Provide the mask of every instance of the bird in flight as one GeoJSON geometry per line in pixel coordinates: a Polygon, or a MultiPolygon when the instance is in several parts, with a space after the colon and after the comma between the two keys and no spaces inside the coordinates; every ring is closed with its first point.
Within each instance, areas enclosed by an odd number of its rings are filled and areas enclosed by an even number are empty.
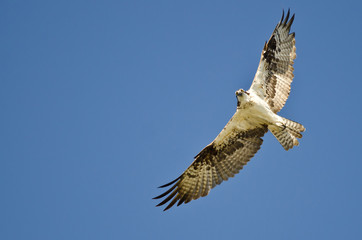
{"type": "Polygon", "coordinates": [[[284,19],[284,10],[281,19],[275,28],[268,42],[266,42],[263,48],[259,65],[250,89],[246,91],[242,89],[236,90],[237,105],[236,112],[216,138],[197,155],[191,165],[176,180],[159,187],[162,188],[169,187],[168,190],[154,199],[166,198],[156,206],[168,204],[164,211],[170,208],[177,202],[177,206],[208,195],[211,189],[238,173],[256,153],[260,148],[263,142],[262,138],[269,129],[286,151],[300,144],[297,139],[302,137],[301,132],[305,131],[304,126],[296,122],[282,117],[277,114],[283,107],[290,93],[291,83],[293,79],[293,66],[296,56],[295,33],[289,33],[295,14],[291,18],[289,9],[284,19]]]}

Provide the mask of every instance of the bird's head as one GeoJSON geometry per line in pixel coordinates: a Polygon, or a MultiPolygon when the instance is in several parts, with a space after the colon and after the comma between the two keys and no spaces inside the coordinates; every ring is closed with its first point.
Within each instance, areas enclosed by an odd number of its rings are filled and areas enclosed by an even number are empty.
{"type": "Polygon", "coordinates": [[[242,98],[248,97],[250,95],[249,92],[246,91],[242,89],[240,89],[235,92],[237,99],[242,98]]]}
{"type": "Polygon", "coordinates": [[[235,93],[237,100],[237,105],[239,108],[240,104],[241,104],[248,101],[249,97],[249,93],[246,91],[242,89],[240,89],[235,92],[235,93]]]}

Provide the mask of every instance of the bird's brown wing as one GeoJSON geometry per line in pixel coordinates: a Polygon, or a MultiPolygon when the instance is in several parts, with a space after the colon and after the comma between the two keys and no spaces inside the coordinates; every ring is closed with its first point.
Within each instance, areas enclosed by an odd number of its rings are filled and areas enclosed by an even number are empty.
{"type": "Polygon", "coordinates": [[[260,125],[252,129],[239,131],[232,129],[232,133],[223,139],[222,144],[217,145],[214,141],[203,149],[195,158],[193,162],[180,177],[169,183],[160,187],[162,188],[171,186],[166,192],[154,198],[155,199],[166,197],[162,202],[157,205],[158,207],[171,201],[164,210],[167,210],[177,202],[177,206],[183,203],[187,203],[200,197],[208,195],[209,191],[217,185],[238,173],[241,170],[260,148],[263,141],[261,138],[267,131],[267,126],[260,126],[260,125]]]}
{"type": "Polygon", "coordinates": [[[278,23],[269,40],[265,45],[261,55],[261,59],[255,76],[253,82],[249,91],[253,91],[266,101],[274,113],[280,112],[289,96],[292,81],[294,76],[293,72],[294,68],[293,67],[295,57],[296,59],[295,33],[290,33],[290,29],[294,19],[294,14],[289,21],[290,10],[284,20],[284,13],[279,23],[278,23]]]}

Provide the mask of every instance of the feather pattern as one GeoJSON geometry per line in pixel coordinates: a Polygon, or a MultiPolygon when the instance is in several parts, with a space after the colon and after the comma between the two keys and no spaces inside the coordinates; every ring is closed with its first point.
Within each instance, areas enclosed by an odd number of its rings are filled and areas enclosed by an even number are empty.
{"type": "Polygon", "coordinates": [[[258,69],[251,87],[249,91],[239,90],[235,92],[237,99],[237,111],[217,137],[198,154],[190,166],[175,180],[160,187],[169,189],[153,199],[165,198],[156,206],[167,204],[165,211],[177,203],[177,206],[208,195],[211,189],[238,173],[256,153],[260,148],[263,142],[262,138],[269,129],[286,150],[290,149],[299,144],[297,138],[301,138],[305,128],[299,123],[280,117],[276,113],[282,109],[290,93],[290,86],[293,79],[293,62],[296,56],[295,39],[294,33],[289,33],[294,19],[294,15],[289,19],[290,10],[284,19],[284,12],[271,37],[264,47],[258,69]]]}
{"type": "Polygon", "coordinates": [[[293,67],[295,57],[296,59],[295,33],[290,33],[290,29],[294,19],[294,15],[289,19],[290,13],[289,9],[287,15],[284,20],[284,10],[280,22],[278,23],[269,40],[265,45],[262,52],[260,62],[255,76],[253,82],[249,91],[253,91],[267,102],[273,112],[276,113],[280,111],[283,107],[290,94],[291,84],[294,76],[293,73],[294,68],[293,67]]]}
{"type": "Polygon", "coordinates": [[[216,186],[232,177],[241,170],[260,148],[263,141],[261,138],[268,130],[266,125],[260,126],[244,131],[238,131],[233,134],[235,137],[228,139],[227,143],[222,145],[222,147],[216,147],[215,141],[207,146],[196,156],[194,161],[180,177],[169,183],[161,186],[161,188],[171,186],[166,192],[154,198],[157,199],[167,196],[158,206],[163,205],[170,201],[171,201],[164,210],[171,208],[176,202],[178,202],[177,206],[208,195],[209,191],[216,186]]]}

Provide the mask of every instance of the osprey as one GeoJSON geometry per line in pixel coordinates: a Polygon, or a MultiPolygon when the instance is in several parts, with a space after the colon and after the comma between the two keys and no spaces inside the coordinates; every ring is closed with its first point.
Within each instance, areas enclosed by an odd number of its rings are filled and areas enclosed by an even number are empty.
{"type": "Polygon", "coordinates": [[[299,144],[297,139],[302,137],[301,132],[305,131],[304,126],[298,123],[276,115],[283,107],[289,95],[293,76],[293,64],[296,57],[295,34],[289,32],[294,19],[294,13],[289,21],[290,9],[287,14],[284,20],[284,10],[281,19],[274,30],[268,42],[265,43],[258,68],[250,89],[247,91],[240,89],[235,92],[237,100],[237,107],[236,112],[218,136],[198,154],[193,162],[182,175],[173,181],[160,187],[161,188],[171,186],[168,190],[153,199],[158,199],[167,196],[157,207],[171,201],[164,210],[170,209],[176,202],[177,206],[208,195],[209,191],[217,185],[238,173],[260,148],[264,134],[269,130],[277,139],[284,149],[288,150],[299,144]]]}

